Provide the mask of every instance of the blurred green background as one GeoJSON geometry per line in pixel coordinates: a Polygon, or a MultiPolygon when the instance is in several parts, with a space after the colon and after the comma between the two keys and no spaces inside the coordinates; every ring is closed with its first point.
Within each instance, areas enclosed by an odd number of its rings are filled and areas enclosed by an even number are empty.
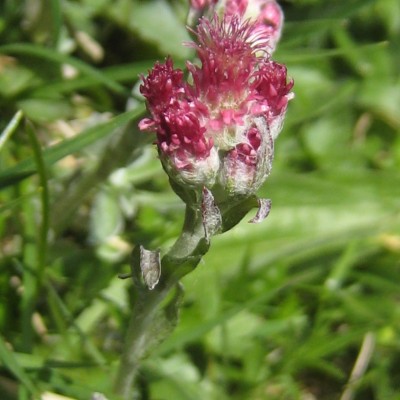
{"type": "MultiPolygon", "coordinates": [[[[147,400],[301,399],[380,400],[400,399],[400,3],[396,0],[297,0],[281,2],[287,21],[274,59],[286,64],[295,82],[295,99],[290,102],[283,132],[277,141],[273,172],[259,194],[273,200],[271,215],[259,226],[243,221],[231,231],[213,239],[211,249],[197,269],[184,279],[185,296],[179,325],[170,338],[163,342],[142,366],[133,399],[147,400]]],[[[1,0],[0,7],[0,288],[0,399],[55,399],[54,393],[73,399],[90,399],[93,392],[102,392],[112,399],[111,388],[122,347],[134,292],[130,280],[119,280],[117,275],[129,271],[129,254],[137,242],[151,248],[167,249],[179,234],[185,206],[170,189],[152,143],[153,136],[137,132],[137,120],[145,115],[145,108],[138,94],[138,77],[170,53],[178,66],[194,55],[180,43],[189,39],[184,23],[188,5],[185,0],[1,0]]]]}

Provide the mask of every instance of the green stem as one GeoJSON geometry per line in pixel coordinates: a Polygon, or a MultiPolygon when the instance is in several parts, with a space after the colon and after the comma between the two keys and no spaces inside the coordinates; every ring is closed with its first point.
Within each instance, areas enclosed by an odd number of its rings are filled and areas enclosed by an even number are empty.
{"type": "MultiPolygon", "coordinates": [[[[154,344],[152,328],[157,321],[161,304],[171,290],[175,288],[181,278],[195,268],[204,254],[208,251],[209,243],[205,240],[202,216],[200,211],[187,206],[184,225],[180,236],[172,248],[163,258],[161,263],[162,269],[162,275],[159,284],[151,291],[143,287],[139,288],[138,297],[132,312],[121,362],[116,378],[114,390],[126,400],[132,397],[133,384],[141,361],[148,353],[152,344],[154,344]]],[[[158,339],[163,339],[171,332],[164,332],[163,337],[158,339]]],[[[135,265],[131,268],[139,268],[139,265],[135,265]]],[[[137,258],[134,263],[138,264],[137,258]]],[[[136,271],[132,271],[134,276],[136,271]]]]}
{"type": "Polygon", "coordinates": [[[147,351],[146,345],[148,333],[148,329],[154,319],[160,304],[164,299],[171,288],[165,287],[163,291],[151,292],[139,299],[135,305],[130,320],[123,353],[115,383],[115,392],[120,395],[125,399],[130,399],[133,388],[133,384],[142,359],[147,351]]]}

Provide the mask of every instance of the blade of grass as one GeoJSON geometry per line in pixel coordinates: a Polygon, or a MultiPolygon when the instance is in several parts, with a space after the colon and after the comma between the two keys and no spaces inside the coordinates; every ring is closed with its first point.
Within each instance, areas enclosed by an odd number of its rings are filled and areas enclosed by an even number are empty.
{"type": "Polygon", "coordinates": [[[58,332],[62,335],[63,341],[59,343],[65,348],[76,349],[77,344],[77,339],[75,335],[71,335],[71,327],[73,332],[77,334],[80,342],[84,344],[87,352],[97,365],[104,365],[107,361],[92,339],[87,333],[83,331],[79,325],[75,322],[74,317],[57,292],[49,280],[46,283],[46,288],[49,295],[47,300],[48,302],[50,311],[55,322],[58,328],[58,332]]]}
{"type": "Polygon", "coordinates": [[[308,121],[313,119],[319,116],[323,115],[330,110],[334,109],[343,104],[350,101],[353,97],[357,90],[357,86],[352,83],[348,84],[338,85],[332,92],[332,98],[327,101],[320,104],[307,115],[298,115],[285,121],[286,125],[285,124],[286,128],[290,128],[294,125],[308,121]]]}
{"type": "Polygon", "coordinates": [[[45,162],[43,158],[43,153],[39,142],[31,124],[27,123],[26,125],[26,129],[32,146],[34,158],[39,177],[40,185],[41,213],[41,220],[38,233],[37,256],[37,270],[38,290],[42,286],[43,280],[43,276],[46,262],[47,246],[47,242],[49,227],[49,216],[50,212],[49,207],[49,194],[47,174],[45,162]]]}
{"type": "Polygon", "coordinates": [[[366,249],[362,247],[358,241],[354,240],[348,243],[349,244],[345,249],[342,255],[334,265],[326,279],[324,283],[324,287],[330,292],[338,290],[343,284],[343,283],[350,273],[356,261],[363,256],[366,249]],[[363,249],[364,251],[359,250],[363,249]]]}
{"type": "MultiPolygon", "coordinates": [[[[20,305],[21,341],[20,346],[22,351],[28,353],[32,352],[33,344],[34,332],[32,324],[32,316],[35,310],[38,290],[37,268],[38,268],[37,226],[36,221],[37,208],[35,201],[26,201],[21,203],[21,208],[20,212],[22,219],[21,223],[22,229],[21,235],[24,239],[22,254],[23,273],[22,274],[23,289],[20,305]]],[[[30,179],[19,185],[20,194],[24,195],[30,193],[34,190],[34,184],[30,179]]]]}
{"type": "MultiPolygon", "coordinates": [[[[69,93],[75,91],[89,88],[98,85],[98,81],[94,78],[90,76],[86,76],[84,77],[79,77],[72,79],[46,83],[37,88],[33,89],[30,93],[30,96],[35,97],[40,97],[50,92],[57,93],[69,93]]],[[[131,64],[122,65],[109,67],[102,70],[102,73],[109,78],[118,82],[127,82],[131,84],[137,80],[139,76],[139,74],[150,69],[153,63],[151,60],[146,62],[139,62],[131,64]]]]}
{"type": "Polygon", "coordinates": [[[52,21],[53,26],[52,27],[52,43],[54,48],[57,48],[59,42],[61,30],[62,22],[62,16],[60,0],[51,0],[50,7],[51,7],[52,21]]]}
{"type": "Polygon", "coordinates": [[[161,343],[153,353],[156,357],[169,352],[188,343],[195,341],[203,336],[214,328],[226,322],[244,310],[251,309],[265,302],[269,302],[282,292],[284,290],[303,281],[309,280],[313,273],[307,272],[298,275],[289,281],[285,282],[285,284],[270,291],[253,298],[239,305],[236,305],[224,311],[220,314],[191,328],[174,334],[161,343]]]}
{"type": "Polygon", "coordinates": [[[5,341],[1,335],[0,338],[0,358],[4,366],[18,379],[35,398],[38,398],[39,392],[32,380],[29,377],[21,366],[20,366],[13,353],[8,347],[5,341]]]}
{"type": "Polygon", "coordinates": [[[34,191],[26,194],[17,198],[12,199],[12,200],[7,202],[7,203],[0,205],[0,214],[8,211],[21,204],[21,202],[26,201],[30,199],[38,194],[37,190],[34,191]]]}
{"type": "Polygon", "coordinates": [[[7,187],[12,186],[22,181],[27,178],[36,173],[37,172],[33,169],[29,169],[31,170],[27,170],[24,172],[16,172],[9,175],[8,176],[0,174],[0,190],[7,187]]]}
{"type": "MultiPolygon", "coordinates": [[[[58,345],[63,351],[71,349],[71,353],[77,346],[76,340],[71,333],[76,333],[79,337],[80,342],[84,344],[86,350],[93,360],[95,364],[91,362],[90,365],[104,365],[106,361],[100,350],[96,346],[91,337],[81,330],[80,326],[76,323],[74,317],[54,287],[49,277],[45,273],[43,279],[43,284],[47,293],[46,301],[49,307],[50,314],[56,326],[57,333],[61,335],[63,339],[58,345]]],[[[37,279],[37,272],[28,266],[24,265],[16,259],[13,260],[15,268],[19,273],[28,274],[30,275],[32,279],[37,279]]],[[[21,353],[19,356],[19,360],[30,359],[35,356],[25,353],[21,353]]],[[[28,365],[26,367],[39,368],[39,365],[33,366],[28,365]]],[[[52,358],[55,354],[57,358],[57,353],[53,350],[52,358]]]]}
{"type": "Polygon", "coordinates": [[[74,212],[94,187],[105,180],[110,174],[110,173],[118,168],[125,166],[141,154],[144,144],[148,142],[151,136],[142,134],[138,129],[136,122],[132,122],[117,130],[98,159],[97,166],[83,176],[78,178],[69,184],[68,189],[57,198],[52,207],[52,229],[54,233],[61,232],[68,223],[74,212]]]}
{"type": "MultiPolygon", "coordinates": [[[[280,59],[284,60],[286,64],[287,63],[302,63],[308,61],[314,61],[325,58],[332,57],[352,56],[354,51],[353,49],[347,48],[337,48],[325,50],[319,50],[303,48],[301,49],[298,48],[294,49],[290,46],[286,46],[281,49],[278,54],[280,59]]],[[[389,41],[383,41],[381,42],[374,43],[361,46],[357,46],[357,50],[360,54],[364,54],[364,51],[367,54],[375,50],[379,50],[383,47],[389,47],[389,41]]]]}
{"type": "Polygon", "coordinates": [[[6,143],[10,138],[18,126],[23,116],[23,113],[20,109],[13,117],[12,119],[7,126],[3,131],[0,136],[0,152],[6,143]]]}
{"type": "MultiPolygon", "coordinates": [[[[33,340],[32,316],[36,306],[43,283],[44,270],[46,265],[47,239],[49,227],[49,193],[47,181],[47,173],[40,144],[32,127],[27,122],[26,127],[26,131],[30,141],[33,152],[33,158],[39,176],[41,207],[41,221],[38,230],[37,223],[37,211],[34,202],[26,201],[22,204],[22,208],[24,217],[23,225],[25,230],[25,238],[27,238],[24,249],[24,264],[33,270],[33,274],[25,267],[23,275],[24,289],[22,297],[22,336],[23,340],[22,347],[27,353],[32,350],[33,340]]],[[[22,186],[23,191],[31,192],[31,181],[22,186]]]]}
{"type": "Polygon", "coordinates": [[[360,350],[354,366],[351,373],[348,384],[345,389],[340,399],[341,400],[353,400],[356,391],[357,384],[362,377],[365,373],[370,363],[373,354],[375,349],[375,345],[376,339],[374,333],[370,332],[367,332],[364,337],[364,339],[360,350]]]}
{"type": "MultiPolygon", "coordinates": [[[[48,148],[43,151],[43,156],[44,162],[47,167],[64,157],[80,150],[88,146],[110,134],[117,128],[136,118],[144,112],[144,106],[142,105],[134,110],[129,111],[118,116],[105,123],[89,128],[73,138],[65,140],[58,144],[48,148]]],[[[36,172],[35,162],[33,158],[28,158],[0,173],[0,189],[16,183],[36,172]]]]}
{"type": "Polygon", "coordinates": [[[59,53],[53,50],[44,48],[45,47],[30,44],[20,43],[15,44],[0,46],[0,53],[23,55],[40,58],[61,64],[68,64],[74,67],[83,74],[93,78],[113,91],[126,97],[129,97],[129,91],[123,86],[114,80],[105,75],[97,69],[92,67],[86,63],[76,58],[59,53]]]}

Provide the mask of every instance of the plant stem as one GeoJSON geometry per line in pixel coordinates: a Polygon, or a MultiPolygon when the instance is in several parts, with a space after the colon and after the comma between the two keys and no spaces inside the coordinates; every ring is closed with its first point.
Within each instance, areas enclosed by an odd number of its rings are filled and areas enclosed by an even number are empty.
{"type": "Polygon", "coordinates": [[[147,350],[146,344],[148,341],[149,327],[154,319],[160,304],[169,292],[170,287],[166,287],[161,291],[148,292],[147,296],[140,296],[133,309],[129,324],[121,361],[115,382],[115,392],[120,395],[125,399],[129,399],[132,393],[134,380],[140,366],[140,362],[143,358],[147,350]]]}
{"type": "MultiPolygon", "coordinates": [[[[142,359],[147,355],[154,342],[154,333],[153,326],[158,323],[163,323],[159,313],[161,304],[173,288],[177,286],[181,278],[195,268],[204,254],[208,251],[209,243],[205,239],[201,210],[187,206],[182,233],[168,253],[161,260],[162,273],[160,281],[156,287],[151,291],[145,287],[138,287],[138,297],[133,308],[129,324],[123,353],[120,366],[116,377],[114,389],[116,393],[126,400],[132,397],[133,384],[142,359]]],[[[157,338],[158,342],[165,339],[172,329],[158,329],[162,336],[157,338]]],[[[140,268],[137,256],[131,269],[133,276],[137,276],[136,268],[140,268]]]]}

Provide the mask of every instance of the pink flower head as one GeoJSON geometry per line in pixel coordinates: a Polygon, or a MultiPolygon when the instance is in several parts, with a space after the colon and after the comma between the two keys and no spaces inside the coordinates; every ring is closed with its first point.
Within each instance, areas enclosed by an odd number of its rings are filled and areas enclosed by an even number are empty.
{"type": "Polygon", "coordinates": [[[198,43],[192,45],[196,50],[201,63],[201,67],[188,63],[187,66],[193,78],[195,94],[208,110],[209,117],[206,122],[209,133],[213,135],[219,144],[223,146],[223,142],[231,142],[232,128],[244,124],[244,118],[249,110],[250,83],[255,78],[258,60],[254,53],[264,45],[264,38],[260,36],[254,36],[253,26],[247,22],[243,23],[237,18],[220,20],[216,18],[210,21],[206,19],[201,20],[196,32],[198,43]]]}
{"type": "Polygon", "coordinates": [[[280,38],[284,21],[284,15],[282,10],[278,3],[274,0],[250,0],[247,8],[244,17],[256,21],[257,26],[257,30],[261,31],[264,35],[268,36],[269,40],[266,49],[270,54],[272,54],[280,38]]]}
{"type": "Polygon", "coordinates": [[[236,16],[243,20],[249,20],[256,23],[255,29],[268,36],[268,42],[264,49],[271,53],[275,50],[276,45],[280,38],[284,20],[284,16],[281,8],[276,0],[191,0],[191,8],[189,13],[188,22],[189,26],[193,26],[197,24],[200,17],[205,16],[210,18],[216,13],[221,19],[225,18],[229,19],[236,16]]]}
{"type": "Polygon", "coordinates": [[[207,7],[210,7],[215,4],[218,0],[191,0],[190,3],[192,8],[195,9],[199,10],[204,9],[207,7]]]}
{"type": "Polygon", "coordinates": [[[151,118],[145,118],[139,123],[140,130],[151,130],[156,132],[158,150],[165,169],[177,182],[197,187],[206,186],[211,189],[215,185],[223,187],[228,196],[251,194],[258,189],[269,173],[273,156],[273,141],[280,132],[288,101],[291,97],[292,82],[287,83],[286,67],[270,60],[265,48],[269,40],[269,33],[265,30],[259,30],[257,22],[244,21],[237,15],[220,18],[215,15],[212,19],[202,18],[194,32],[197,42],[188,45],[195,49],[202,65],[186,64],[192,78],[185,82],[183,71],[173,68],[172,60],[168,58],[164,64],[157,63],[139,88],[146,99],[151,118]]]}

